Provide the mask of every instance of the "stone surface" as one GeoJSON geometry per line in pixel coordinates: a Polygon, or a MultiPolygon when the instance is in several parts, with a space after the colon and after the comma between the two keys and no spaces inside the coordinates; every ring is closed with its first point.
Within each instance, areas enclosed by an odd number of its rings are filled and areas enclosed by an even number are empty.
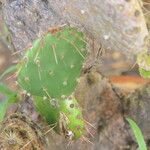
{"type": "Polygon", "coordinates": [[[3,5],[3,12],[8,26],[12,34],[13,42],[17,50],[21,50],[27,48],[30,43],[38,36],[40,36],[43,32],[47,31],[49,27],[58,26],[64,24],[69,24],[77,27],[83,30],[91,36],[98,40],[102,44],[105,49],[117,50],[122,51],[129,57],[133,58],[135,54],[147,49],[148,33],[145,20],[143,14],[139,1],[135,0],[130,1],[124,0],[89,0],[91,1],[79,0],[74,1],[66,0],[17,0],[6,0],[3,5]]]}

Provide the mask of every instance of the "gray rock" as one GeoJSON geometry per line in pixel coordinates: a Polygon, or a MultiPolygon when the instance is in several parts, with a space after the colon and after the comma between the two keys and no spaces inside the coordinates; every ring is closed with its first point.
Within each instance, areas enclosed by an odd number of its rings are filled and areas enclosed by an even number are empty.
{"type": "Polygon", "coordinates": [[[79,0],[74,1],[66,0],[6,0],[3,6],[3,12],[8,26],[12,34],[13,42],[17,50],[21,50],[28,47],[29,44],[38,36],[47,31],[49,27],[58,26],[64,24],[69,24],[77,27],[85,32],[89,34],[96,39],[103,45],[104,49],[123,51],[127,56],[133,58],[133,56],[142,51],[147,49],[148,36],[148,32],[142,10],[138,0],[134,0],[130,1],[124,0],[79,0]]]}

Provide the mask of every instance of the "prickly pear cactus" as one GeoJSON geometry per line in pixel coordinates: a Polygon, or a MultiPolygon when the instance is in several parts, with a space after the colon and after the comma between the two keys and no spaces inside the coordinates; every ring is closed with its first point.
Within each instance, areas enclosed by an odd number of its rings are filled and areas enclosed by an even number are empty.
{"type": "Polygon", "coordinates": [[[71,139],[77,139],[81,137],[83,134],[84,136],[84,128],[85,130],[84,122],[81,110],[76,99],[74,97],[70,97],[65,99],[60,102],[60,117],[59,121],[60,127],[62,130],[62,131],[65,135],[66,136],[70,138],[71,139]]]}
{"type": "Polygon", "coordinates": [[[82,112],[76,99],[73,97],[72,96],[68,98],[58,100],[48,99],[44,99],[41,97],[33,96],[33,101],[35,105],[37,110],[46,120],[52,126],[56,132],[63,135],[70,140],[77,139],[84,135],[85,128],[83,119],[82,112]]]}
{"type": "Polygon", "coordinates": [[[36,40],[33,45],[27,52],[23,60],[19,66],[19,71],[18,80],[21,87],[33,95],[44,97],[45,96],[51,98],[59,98],[64,95],[68,96],[74,91],[77,81],[78,77],[79,77],[84,60],[86,53],[86,44],[83,33],[78,31],[74,28],[68,27],[64,27],[66,28],[61,29],[57,32],[52,33],[48,33],[41,38],[36,40]]]}

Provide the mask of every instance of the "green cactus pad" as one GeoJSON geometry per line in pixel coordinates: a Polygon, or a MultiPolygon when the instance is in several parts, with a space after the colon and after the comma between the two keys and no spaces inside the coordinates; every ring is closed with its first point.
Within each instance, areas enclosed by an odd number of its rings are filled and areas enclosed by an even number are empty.
{"type": "Polygon", "coordinates": [[[66,136],[67,136],[72,139],[77,139],[81,137],[84,133],[85,128],[83,127],[85,127],[83,118],[81,110],[79,107],[77,100],[73,97],[74,98],[68,98],[64,100],[61,101],[60,106],[60,117],[59,124],[61,127],[62,123],[63,125],[63,129],[65,129],[62,131],[68,131],[66,132],[66,136]],[[63,123],[63,121],[67,121],[65,123],[63,124],[63,123]],[[64,125],[65,124],[66,124],[66,128],[64,125]]]}
{"type": "Polygon", "coordinates": [[[73,92],[76,86],[77,81],[76,81],[80,74],[82,66],[86,53],[86,44],[83,33],[76,30],[76,29],[69,27],[65,27],[59,31],[54,34],[48,33],[40,39],[38,39],[33,43],[33,47],[28,50],[25,55],[24,60],[20,63],[19,68],[18,81],[21,87],[28,92],[33,95],[39,96],[44,97],[42,96],[47,96],[50,98],[59,98],[63,95],[68,96],[73,92]]]}
{"type": "Polygon", "coordinates": [[[54,126],[54,130],[58,133],[63,135],[67,138],[72,140],[73,139],[77,139],[81,137],[84,133],[84,122],[81,110],[79,107],[77,100],[75,98],[71,98],[56,100],[51,100],[47,98],[37,97],[39,96],[33,96],[33,101],[36,108],[40,115],[45,118],[46,121],[52,126],[54,126]]]}

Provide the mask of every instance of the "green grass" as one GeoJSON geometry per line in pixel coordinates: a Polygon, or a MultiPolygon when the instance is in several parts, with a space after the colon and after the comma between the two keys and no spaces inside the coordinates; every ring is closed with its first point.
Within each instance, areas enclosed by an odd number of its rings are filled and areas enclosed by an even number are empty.
{"type": "Polygon", "coordinates": [[[0,93],[6,97],[6,98],[0,101],[0,122],[3,121],[3,120],[5,116],[5,114],[9,106],[14,103],[17,102],[18,98],[18,94],[16,92],[12,91],[5,85],[1,83],[0,84],[0,93]]]}
{"type": "Polygon", "coordinates": [[[133,132],[139,147],[139,150],[147,150],[146,144],[141,130],[136,123],[137,122],[135,122],[131,119],[130,118],[126,118],[126,119],[130,125],[131,128],[133,132]]]}

